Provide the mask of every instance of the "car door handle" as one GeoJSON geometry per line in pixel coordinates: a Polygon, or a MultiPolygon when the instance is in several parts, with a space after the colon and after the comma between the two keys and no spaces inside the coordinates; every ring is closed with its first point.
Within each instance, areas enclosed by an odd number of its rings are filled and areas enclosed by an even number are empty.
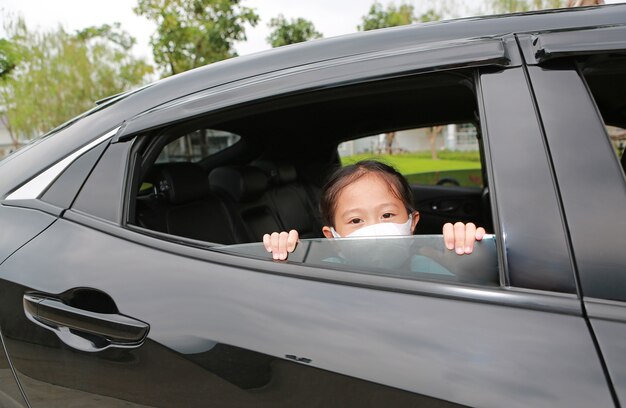
{"type": "Polygon", "coordinates": [[[23,305],[26,316],[36,324],[55,333],[68,346],[84,351],[96,352],[110,347],[123,348],[131,348],[138,347],[144,342],[149,330],[149,324],[120,314],[106,314],[89,311],[73,307],[65,304],[59,300],[26,293],[23,297],[23,305]]]}

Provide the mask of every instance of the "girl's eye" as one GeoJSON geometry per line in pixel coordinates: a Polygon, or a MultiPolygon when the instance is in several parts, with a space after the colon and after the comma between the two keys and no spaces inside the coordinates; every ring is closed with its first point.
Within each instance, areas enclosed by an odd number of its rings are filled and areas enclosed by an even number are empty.
{"type": "Polygon", "coordinates": [[[383,219],[388,219],[394,216],[393,215],[392,213],[384,213],[382,216],[383,219]]]}
{"type": "Polygon", "coordinates": [[[354,218],[349,221],[350,224],[357,224],[362,222],[362,220],[358,218],[354,218]]]}

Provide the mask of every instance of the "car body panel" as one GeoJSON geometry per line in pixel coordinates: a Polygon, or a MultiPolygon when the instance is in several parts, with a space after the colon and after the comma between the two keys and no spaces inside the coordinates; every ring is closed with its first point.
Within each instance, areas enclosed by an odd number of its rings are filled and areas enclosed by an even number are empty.
{"type": "Polygon", "coordinates": [[[621,402],[626,400],[626,362],[624,357],[626,350],[626,344],[624,341],[626,334],[626,309],[624,303],[620,302],[589,298],[585,298],[585,307],[592,327],[605,360],[608,371],[618,399],[621,402]]]}
{"type": "MultiPolygon", "coordinates": [[[[0,341],[1,348],[0,351],[0,406],[10,408],[24,408],[28,407],[21,390],[18,385],[11,366],[5,353],[4,344],[0,341]]],[[[1,338],[1,332],[0,334],[0,340],[1,338]]]]}
{"type": "MultiPolygon", "coordinates": [[[[295,356],[308,360],[309,366],[464,404],[479,406],[501,406],[505,400],[509,406],[571,406],[582,401],[599,406],[612,405],[584,320],[577,316],[513,308],[489,306],[479,303],[390,292],[274,275],[204,262],[155,250],[117,239],[69,221],[61,220],[4,264],[0,272],[3,279],[14,283],[3,301],[3,310],[17,303],[15,297],[31,291],[53,295],[78,287],[95,288],[109,294],[122,314],[150,323],[150,341],[181,359],[211,351],[217,343],[279,359],[295,356]],[[136,260],[131,273],[119,268],[118,259],[136,260]],[[32,264],[33,254],[47,252],[40,265],[32,264]],[[67,236],[50,248],[50,237],[67,236]],[[541,331],[542,337],[531,339],[528,335],[541,331]],[[446,358],[451,352],[458,357],[452,360],[446,358]]],[[[4,326],[8,350],[18,371],[38,380],[63,379],[90,393],[102,376],[114,377],[134,366],[136,382],[149,378],[142,368],[133,364],[135,352],[127,351],[129,363],[110,367],[108,372],[86,372],[87,360],[99,361],[98,353],[65,357],[62,364],[33,364],[33,358],[50,361],[44,353],[69,349],[43,328],[33,327],[27,339],[14,330],[24,321],[12,321],[4,326]]],[[[186,377],[178,378],[171,372],[162,374],[171,393],[190,393],[186,377]]],[[[210,397],[206,387],[186,396],[191,401],[201,401],[210,397]]],[[[148,395],[137,395],[134,402],[161,405],[148,395]]],[[[122,385],[116,385],[108,395],[129,400],[128,394],[114,395],[122,385]]]]}
{"type": "Polygon", "coordinates": [[[14,252],[46,228],[56,220],[56,217],[34,210],[2,206],[0,213],[0,224],[2,227],[2,234],[0,234],[0,264],[14,252]]]}
{"type": "Polygon", "coordinates": [[[626,277],[624,270],[626,259],[623,243],[623,235],[626,230],[626,217],[623,212],[626,199],[626,181],[621,167],[588,91],[574,67],[566,66],[561,69],[544,69],[537,67],[529,67],[529,72],[537,99],[537,103],[542,112],[542,118],[567,219],[583,295],[596,298],[626,300],[626,277]],[[602,240],[589,240],[589,236],[602,237],[602,240]],[[584,151],[584,157],[579,156],[584,151]]]}
{"type": "Polygon", "coordinates": [[[565,229],[552,179],[547,152],[541,137],[541,127],[534,113],[535,109],[523,69],[515,68],[481,75],[482,111],[486,143],[491,161],[487,168],[492,188],[490,195],[497,230],[503,231],[499,236],[502,241],[501,247],[505,249],[501,263],[507,268],[506,283],[518,287],[568,292],[575,293],[575,282],[565,234],[565,229]],[[527,205],[527,199],[533,197],[534,205],[527,205]],[[530,224],[529,219],[536,220],[530,224]]]}

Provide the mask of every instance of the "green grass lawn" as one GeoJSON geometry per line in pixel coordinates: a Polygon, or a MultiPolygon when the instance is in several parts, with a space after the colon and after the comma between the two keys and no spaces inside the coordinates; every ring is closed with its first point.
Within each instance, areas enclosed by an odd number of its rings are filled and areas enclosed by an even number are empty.
{"type": "Polygon", "coordinates": [[[370,159],[378,160],[387,164],[391,165],[403,174],[425,173],[430,172],[452,170],[480,169],[480,162],[478,152],[474,155],[467,154],[463,155],[464,152],[449,152],[458,154],[454,155],[441,153],[439,155],[440,159],[434,160],[431,158],[430,153],[414,153],[391,155],[359,154],[358,155],[343,157],[341,160],[343,165],[351,164],[361,160],[370,159]]]}
{"type": "Polygon", "coordinates": [[[432,160],[430,152],[422,152],[391,155],[361,154],[341,158],[342,165],[348,165],[364,159],[374,159],[390,165],[406,176],[410,183],[423,184],[435,184],[443,178],[454,178],[463,186],[482,186],[480,157],[478,152],[453,152],[443,151],[438,153],[439,160],[432,160]]]}

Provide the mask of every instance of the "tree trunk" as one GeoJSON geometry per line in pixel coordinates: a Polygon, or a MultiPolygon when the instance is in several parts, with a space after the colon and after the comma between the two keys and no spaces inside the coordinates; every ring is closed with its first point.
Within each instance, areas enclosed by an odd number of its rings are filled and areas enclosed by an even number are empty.
{"type": "Polygon", "coordinates": [[[431,150],[431,157],[434,161],[439,159],[437,155],[436,146],[436,136],[442,132],[443,128],[444,127],[440,125],[440,126],[429,127],[427,132],[430,144],[431,150]]]}
{"type": "Polygon", "coordinates": [[[393,144],[396,134],[395,132],[390,132],[385,134],[385,142],[388,154],[391,155],[393,154],[392,147],[393,149],[393,144]]]}
{"type": "Polygon", "coordinates": [[[19,139],[17,135],[15,135],[6,116],[7,115],[0,115],[3,124],[7,130],[8,131],[12,146],[12,151],[18,150],[19,146],[19,139]]]}

